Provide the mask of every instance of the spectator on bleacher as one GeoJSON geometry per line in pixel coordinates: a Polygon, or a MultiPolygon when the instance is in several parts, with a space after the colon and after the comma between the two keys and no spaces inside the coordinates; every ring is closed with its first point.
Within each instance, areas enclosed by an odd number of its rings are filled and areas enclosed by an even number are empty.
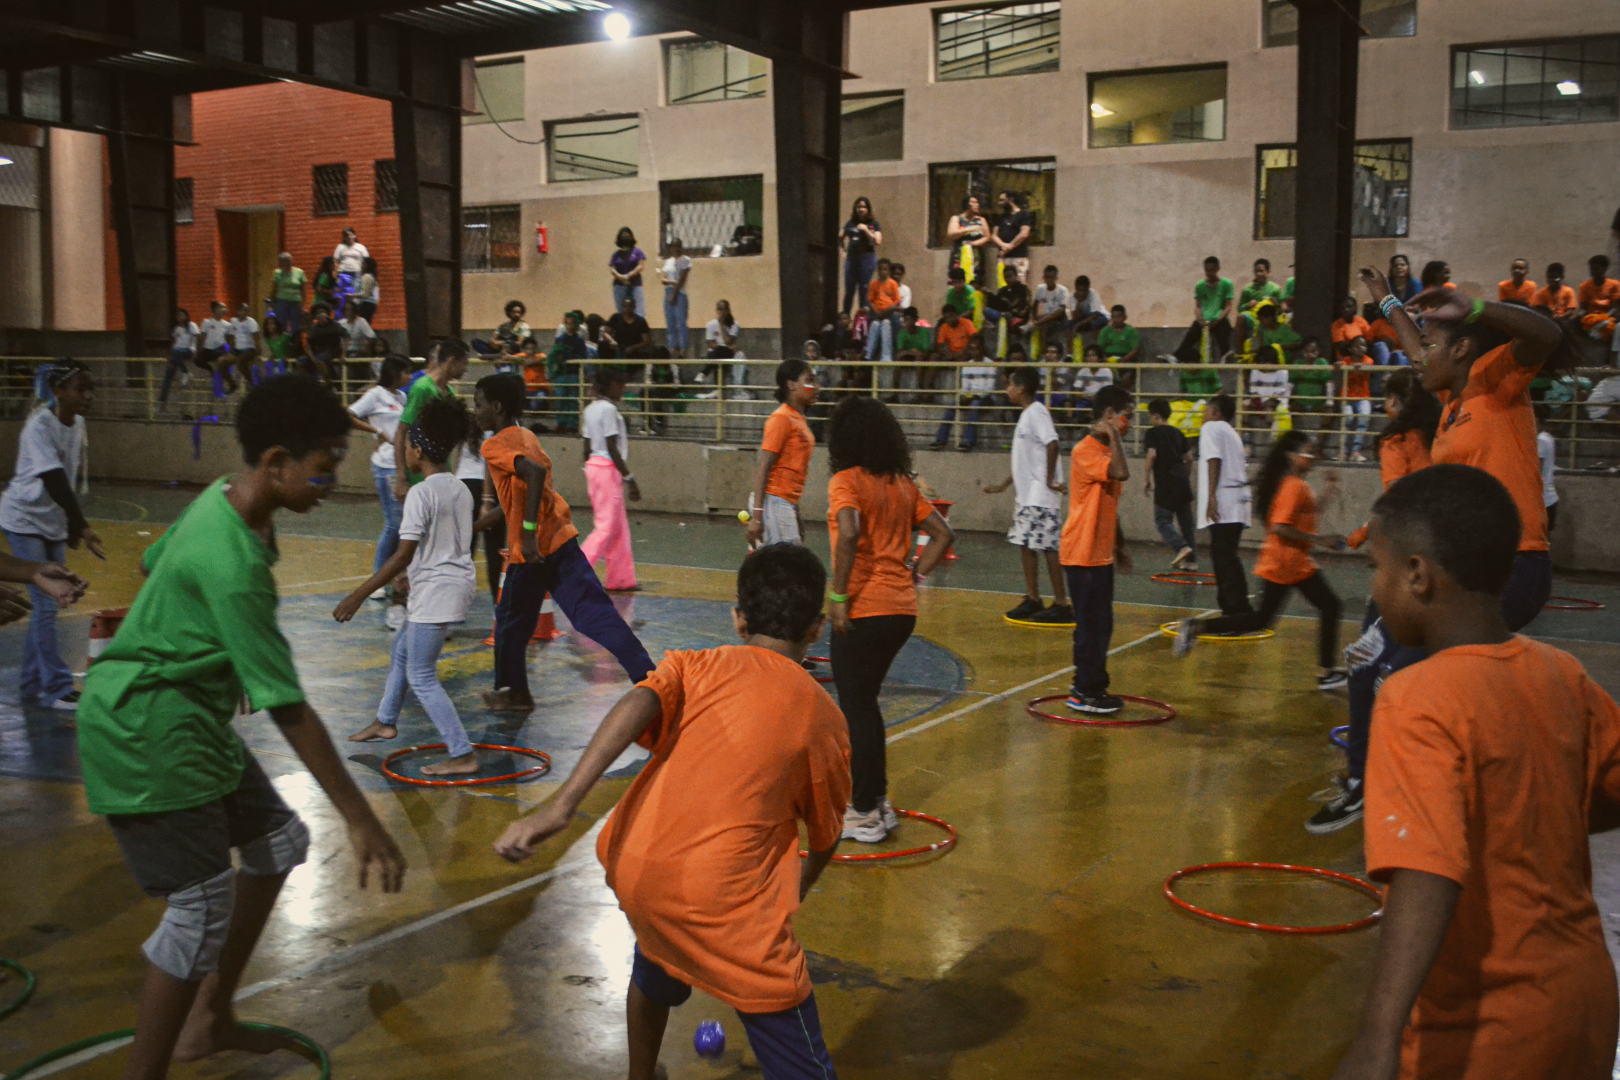
{"type": "Polygon", "coordinates": [[[1388,278],[1393,295],[1404,303],[1410,300],[1420,292],[1422,287],[1412,276],[1409,258],[1404,254],[1397,253],[1390,258],[1388,278]]]}
{"type": "Polygon", "coordinates": [[[472,341],[473,348],[480,353],[498,351],[503,343],[514,353],[521,351],[523,342],[532,337],[532,329],[526,321],[526,306],[521,301],[514,299],[508,301],[503,310],[506,319],[496,327],[492,335],[493,343],[477,340],[472,341]]]}
{"type": "Polygon", "coordinates": [[[906,271],[904,264],[891,262],[890,272],[898,290],[900,298],[900,311],[913,306],[912,291],[909,285],[905,283],[904,279],[906,271]]]}
{"type": "MultiPolygon", "coordinates": [[[[985,364],[983,346],[978,334],[968,336],[966,344],[965,365],[959,371],[959,406],[966,410],[958,446],[961,451],[971,451],[976,447],[980,409],[994,404],[998,370],[993,364],[985,364]]],[[[938,451],[948,445],[951,425],[956,418],[956,407],[947,406],[931,448],[938,451]]]]}
{"type": "Polygon", "coordinates": [[[1291,324],[1280,322],[1277,302],[1266,300],[1252,310],[1256,325],[1251,341],[1253,346],[1253,362],[1260,364],[1286,364],[1294,353],[1298,352],[1304,341],[1291,324]]]}
{"type": "Polygon", "coordinates": [[[876,268],[876,247],[882,243],[881,226],[874,216],[870,200],[863,195],[853,201],[850,216],[840,230],[839,243],[845,252],[844,275],[844,294],[841,311],[847,315],[863,303],[876,268]]]}
{"type": "Polygon", "coordinates": [[[982,301],[979,290],[968,282],[966,271],[960,267],[952,265],[948,272],[948,285],[943,302],[953,307],[961,316],[978,328],[980,324],[980,312],[982,301]]]}
{"type": "Polygon", "coordinates": [[[355,295],[358,281],[362,272],[363,260],[369,257],[369,252],[365,245],[359,242],[355,230],[346,226],[342,231],[340,242],[334,250],[333,256],[337,285],[335,310],[342,310],[350,296],[355,295]]]}
{"type": "MultiPolygon", "coordinates": [[[[908,305],[902,312],[901,328],[896,338],[896,361],[909,364],[921,364],[927,361],[933,347],[932,330],[920,325],[918,309],[908,305]]],[[[901,388],[908,392],[907,399],[914,402],[920,399],[915,392],[921,384],[922,374],[926,369],[908,367],[898,372],[898,382],[901,388]]]]}
{"type": "Polygon", "coordinates": [[[1239,354],[1248,353],[1248,340],[1256,325],[1254,309],[1266,300],[1280,305],[1284,290],[1275,282],[1270,280],[1271,265],[1268,259],[1261,258],[1254,261],[1252,281],[1242,289],[1238,299],[1235,342],[1234,349],[1239,354]]]}
{"type": "Polygon", "coordinates": [[[1444,287],[1454,287],[1451,281],[1451,267],[1443,260],[1432,260],[1424,265],[1420,278],[1421,289],[1444,287]]]}
{"type": "MultiPolygon", "coordinates": [[[[1399,337],[1393,327],[1375,305],[1369,304],[1361,311],[1369,326],[1368,342],[1369,352],[1377,366],[1408,366],[1411,361],[1400,347],[1399,337]]],[[[1409,257],[1398,253],[1390,258],[1388,278],[1393,295],[1404,303],[1421,292],[1421,285],[1411,277],[1409,257]]]]}
{"type": "Polygon", "coordinates": [[[632,299],[627,296],[620,301],[620,309],[608,320],[601,333],[602,343],[607,346],[607,354],[622,359],[643,359],[647,358],[650,339],[650,329],[646,319],[637,313],[632,299]]]}
{"type": "Polygon", "coordinates": [[[1002,272],[1007,281],[985,305],[986,319],[996,323],[998,338],[997,355],[1005,355],[1023,347],[1023,340],[1030,316],[1031,304],[1030,293],[1017,266],[1004,263],[1002,272]]]}
{"type": "Polygon", "coordinates": [[[1073,373],[1073,386],[1076,396],[1089,403],[1101,387],[1113,385],[1116,379],[1115,369],[1109,366],[1100,348],[1096,344],[1085,346],[1081,364],[1073,373]]]}
{"type": "Polygon", "coordinates": [[[1002,268],[1016,270],[1020,282],[1028,282],[1029,276],[1028,243],[1034,221],[1033,213],[1028,209],[1028,196],[1005,189],[998,197],[999,218],[990,239],[999,251],[1002,268]]]}
{"type": "Polygon", "coordinates": [[[728,299],[719,299],[715,307],[715,317],[708,322],[705,329],[705,341],[707,345],[707,357],[711,359],[733,359],[742,357],[739,344],[741,328],[734,317],[728,299]]]}
{"type": "Polygon", "coordinates": [[[687,285],[693,263],[684,253],[683,243],[678,237],[670,240],[667,256],[658,273],[664,288],[663,308],[666,331],[666,345],[672,357],[685,358],[689,344],[688,324],[689,314],[689,296],[687,285]]]}
{"type": "Polygon", "coordinates": [[[344,318],[340,321],[346,336],[344,354],[348,358],[367,357],[371,355],[370,343],[376,339],[377,335],[369,323],[360,313],[361,303],[357,298],[351,297],[345,305],[344,318]]]}
{"type": "Polygon", "coordinates": [[[326,306],[329,312],[336,310],[338,285],[335,259],[329,256],[323,258],[312,284],[313,304],[321,304],[326,306]]]}
{"type": "Polygon", "coordinates": [[[1067,313],[1072,333],[1076,338],[1083,333],[1100,331],[1109,321],[1109,314],[1103,303],[1099,294],[1093,287],[1090,277],[1082,274],[1076,277],[1067,305],[1067,313]]]}
{"type": "Polygon", "coordinates": [[[1371,331],[1368,322],[1359,313],[1359,306],[1354,296],[1347,296],[1341,304],[1339,316],[1331,325],[1331,338],[1335,345],[1336,352],[1341,359],[1349,342],[1356,338],[1370,339],[1371,331]]]}
{"type": "Polygon", "coordinates": [[[1043,353],[1047,345],[1056,344],[1061,353],[1068,353],[1069,333],[1068,314],[1069,290],[1058,282],[1058,267],[1048,264],[1043,270],[1042,281],[1033,289],[1029,338],[1031,349],[1038,346],[1043,353]]]}
{"type": "Polygon", "coordinates": [[[968,194],[962,201],[962,209],[948,221],[946,237],[951,246],[948,267],[963,270],[964,280],[974,284],[977,289],[989,290],[991,278],[986,268],[993,263],[987,255],[993,233],[982,213],[978,195],[968,194]]]}
{"type": "Polygon", "coordinates": [[[563,323],[558,329],[546,357],[547,380],[552,389],[552,395],[555,405],[556,430],[560,433],[572,433],[578,430],[580,402],[581,368],[575,361],[588,359],[587,343],[582,330],[584,315],[579,310],[570,310],[564,314],[563,323]]]}
{"type": "Polygon", "coordinates": [[[336,364],[344,355],[347,335],[343,325],[332,318],[332,310],[324,303],[315,303],[310,310],[311,323],[303,333],[302,354],[299,367],[303,372],[328,384],[336,379],[336,364]]]}
{"type": "Polygon", "coordinates": [[[866,306],[869,312],[868,338],[864,358],[870,362],[881,348],[881,361],[892,362],[901,309],[898,285],[892,279],[890,262],[886,259],[878,259],[876,265],[876,277],[869,283],[866,298],[866,306]]]}
{"type": "Polygon", "coordinates": [[[1538,291],[1532,301],[1532,306],[1553,318],[1561,320],[1577,310],[1578,302],[1575,290],[1565,284],[1565,267],[1560,261],[1549,264],[1546,271],[1547,284],[1538,291]]]}
{"type": "Polygon", "coordinates": [[[1323,427],[1323,418],[1331,409],[1333,403],[1331,385],[1334,369],[1328,359],[1320,353],[1320,340],[1312,334],[1304,337],[1297,355],[1291,358],[1288,378],[1291,386],[1290,405],[1294,426],[1307,431],[1320,431],[1323,427]]]}
{"type": "MultiPolygon", "coordinates": [[[[1271,429],[1275,427],[1275,419],[1278,409],[1286,407],[1290,396],[1289,373],[1282,368],[1266,368],[1260,365],[1287,362],[1261,356],[1257,353],[1257,367],[1249,373],[1247,411],[1256,416],[1250,427],[1271,429]]],[[[1292,328],[1282,325],[1292,333],[1292,328]]]]}
{"type": "Polygon", "coordinates": [[[613,307],[615,311],[619,310],[625,297],[630,297],[634,300],[636,314],[645,319],[645,306],[642,273],[646,260],[645,253],[637,246],[633,230],[624,225],[616,234],[615,249],[610,256],[609,262],[613,285],[613,307]]]}
{"type": "Polygon", "coordinates": [[[1139,361],[1141,349],[1141,333],[1127,322],[1128,313],[1124,305],[1116,304],[1110,310],[1110,322],[1098,331],[1096,342],[1109,362],[1131,364],[1139,361]]]}
{"type": "Polygon", "coordinates": [[[210,304],[211,314],[200,326],[200,339],[195,361],[196,366],[215,377],[215,397],[220,396],[221,390],[232,393],[236,388],[236,381],[230,365],[229,350],[230,323],[226,306],[223,302],[215,301],[210,304]]]}
{"type": "Polygon", "coordinates": [[[271,294],[267,301],[269,310],[275,314],[284,330],[295,334],[299,331],[302,321],[306,275],[302,269],[294,266],[292,255],[283,251],[278,258],[278,268],[272,273],[271,294]]]}
{"type": "Polygon", "coordinates": [[[1581,326],[1594,340],[1609,341],[1613,338],[1620,301],[1620,282],[1607,276],[1610,265],[1607,255],[1595,255],[1589,261],[1590,280],[1582,283],[1578,291],[1578,302],[1582,313],[1581,326]]]}
{"type": "Polygon", "coordinates": [[[370,323],[373,319],[380,300],[380,286],[377,276],[377,264],[374,258],[368,255],[362,259],[361,273],[357,283],[354,295],[359,305],[359,315],[370,323]]]}
{"type": "Polygon", "coordinates": [[[1204,276],[1194,285],[1195,319],[1174,354],[1178,361],[1187,364],[1221,362],[1231,350],[1232,326],[1230,320],[1235,301],[1234,283],[1220,275],[1221,263],[1213,254],[1204,260],[1204,276]]]}
{"type": "Polygon", "coordinates": [[[159,395],[159,411],[166,405],[174,379],[178,375],[183,386],[190,383],[189,363],[195,358],[198,338],[200,332],[196,323],[192,322],[186,309],[177,307],[171,330],[171,348],[159,395]]]}
{"type": "Polygon", "coordinates": [[[1371,373],[1363,369],[1372,364],[1365,337],[1357,336],[1343,343],[1338,364],[1343,373],[1342,387],[1340,396],[1343,427],[1340,443],[1340,459],[1359,463],[1368,460],[1362,452],[1372,409],[1370,377],[1371,373]],[[1352,445],[1351,430],[1356,432],[1352,445]]]}
{"type": "Polygon", "coordinates": [[[272,313],[266,316],[262,330],[263,350],[263,375],[286,374],[288,359],[294,355],[296,336],[285,328],[276,314],[272,313]]]}
{"type": "Polygon", "coordinates": [[[1534,280],[1528,280],[1528,261],[1521,258],[1513,260],[1510,266],[1510,278],[1498,283],[1498,302],[1512,302],[1521,303],[1527,306],[1533,306],[1538,287],[1534,280]]]}
{"type": "Polygon", "coordinates": [[[252,318],[250,305],[244,301],[238,305],[236,317],[231,320],[229,338],[232,364],[240,374],[240,380],[244,383],[251,383],[252,370],[260,352],[259,327],[258,321],[252,318]]]}

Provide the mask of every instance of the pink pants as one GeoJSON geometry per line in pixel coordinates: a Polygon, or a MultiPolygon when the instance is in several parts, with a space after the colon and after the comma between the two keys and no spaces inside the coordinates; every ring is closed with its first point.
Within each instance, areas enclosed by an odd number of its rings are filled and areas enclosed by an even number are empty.
{"type": "Polygon", "coordinates": [[[580,547],[587,562],[594,567],[599,560],[606,563],[605,589],[614,590],[635,588],[637,584],[622,477],[610,459],[594,457],[587,459],[585,469],[594,522],[593,530],[580,547]]]}

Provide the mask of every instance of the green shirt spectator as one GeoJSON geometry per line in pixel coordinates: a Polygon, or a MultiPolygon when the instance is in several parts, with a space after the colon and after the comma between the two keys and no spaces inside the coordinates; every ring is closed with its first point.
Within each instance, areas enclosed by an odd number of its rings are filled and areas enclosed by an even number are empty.
{"type": "Polygon", "coordinates": [[[294,267],[287,270],[279,268],[272,273],[273,296],[277,300],[302,303],[306,281],[305,271],[300,268],[294,267]]]}
{"type": "Polygon", "coordinates": [[[1289,380],[1293,387],[1293,396],[1298,405],[1308,408],[1318,407],[1326,401],[1327,387],[1333,376],[1333,368],[1327,359],[1320,356],[1309,362],[1296,361],[1289,371],[1289,380]]]}
{"type": "Polygon", "coordinates": [[[970,283],[959,286],[951,287],[947,289],[943,303],[952,306],[962,316],[978,326],[978,314],[975,303],[975,298],[977,291],[970,283]]]}
{"type": "Polygon", "coordinates": [[[1255,362],[1262,364],[1284,362],[1262,354],[1270,351],[1274,353],[1273,346],[1281,347],[1284,357],[1302,343],[1303,339],[1289,324],[1281,323],[1269,330],[1263,325],[1255,327],[1251,337],[1255,354],[1255,362]]]}
{"type": "Polygon", "coordinates": [[[1139,350],[1141,341],[1140,333],[1134,326],[1126,325],[1117,329],[1111,323],[1097,332],[1096,343],[1106,357],[1114,362],[1139,350]]]}
{"type": "Polygon", "coordinates": [[[1205,365],[1193,365],[1179,371],[1180,394],[1196,398],[1207,398],[1223,392],[1219,373],[1212,367],[1205,365]]]}
{"type": "Polygon", "coordinates": [[[909,328],[903,326],[899,332],[895,347],[897,352],[912,350],[925,354],[931,352],[933,342],[930,329],[919,325],[914,325],[909,328]]]}
{"type": "Polygon", "coordinates": [[[1283,297],[1283,288],[1273,281],[1268,280],[1263,284],[1252,282],[1245,286],[1239,297],[1239,311],[1247,311],[1264,300],[1280,301],[1283,297]]]}
{"type": "Polygon", "coordinates": [[[1194,287],[1195,298],[1203,318],[1207,321],[1213,321],[1221,318],[1224,307],[1233,300],[1235,295],[1233,283],[1229,279],[1220,278],[1212,284],[1207,278],[1201,278],[1194,287]]]}

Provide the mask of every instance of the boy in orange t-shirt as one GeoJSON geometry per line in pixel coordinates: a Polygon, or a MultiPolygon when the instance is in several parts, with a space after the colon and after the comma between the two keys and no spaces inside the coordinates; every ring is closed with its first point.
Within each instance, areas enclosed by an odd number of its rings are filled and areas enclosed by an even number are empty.
{"type": "Polygon", "coordinates": [[[1123,433],[1128,429],[1132,400],[1130,394],[1112,383],[1098,389],[1092,399],[1093,429],[1072,449],[1068,515],[1061,533],[1059,554],[1074,611],[1073,654],[1075,673],[1067,705],[1072,711],[1108,716],[1122,711],[1124,700],[1108,693],[1107,653],[1113,629],[1114,568],[1129,574],[1132,565],[1119,526],[1118,501],[1129,471],[1123,448],[1123,433]]]}
{"type": "Polygon", "coordinates": [[[1608,341],[1612,339],[1616,324],[1616,315],[1620,308],[1620,281],[1606,277],[1611,264],[1605,255],[1595,255],[1589,261],[1590,280],[1582,283],[1578,291],[1578,304],[1583,313],[1581,325],[1596,340],[1608,341]]]}
{"type": "Polygon", "coordinates": [[[848,738],[839,708],[800,664],[822,629],[826,573],[816,556],[801,545],[779,544],[761,548],[744,561],[738,575],[734,624],[743,644],[698,651],[668,651],[662,663],[610,710],[568,780],[545,807],[507,827],[495,851],[515,863],[530,856],[541,841],[569,828],[585,795],[633,742],[653,754],[609,818],[597,841],[597,854],[636,938],[627,1009],[630,1080],[650,1080],[662,1072],[657,1059],[670,1009],[687,1001],[694,985],[736,1009],[766,1078],[829,1080],[836,1076],[822,1036],[806,958],[792,928],[793,915],[836,850],[851,787],[848,738]],[[809,857],[799,855],[799,823],[807,827],[809,857]]]}
{"type": "Polygon", "coordinates": [[[1527,306],[1533,306],[1537,290],[1537,283],[1527,279],[1528,263],[1526,259],[1515,259],[1510,266],[1510,279],[1499,282],[1498,289],[1498,302],[1512,302],[1521,303],[1527,306]]]}
{"type": "Polygon", "coordinates": [[[888,259],[879,259],[876,265],[876,277],[868,285],[866,305],[871,312],[865,357],[869,361],[874,360],[880,347],[882,362],[892,362],[894,358],[894,343],[899,330],[901,308],[899,286],[892,278],[892,265],[888,259]]]}
{"type": "Polygon", "coordinates": [[[1551,263],[1547,268],[1547,285],[1538,291],[1532,301],[1532,306],[1538,309],[1545,309],[1545,313],[1556,319],[1562,319],[1578,308],[1578,300],[1575,290],[1564,284],[1565,268],[1562,263],[1551,263]]]}
{"type": "Polygon", "coordinates": [[[1337,365],[1344,372],[1340,397],[1343,420],[1340,448],[1341,459],[1359,462],[1365,461],[1363,450],[1371,414],[1371,373],[1363,369],[1371,364],[1368,339],[1358,336],[1344,343],[1337,365]],[[1351,433],[1352,429],[1356,432],[1352,444],[1351,433]]]}
{"type": "Polygon", "coordinates": [[[1432,652],[1431,657],[1388,677],[1378,697],[1367,771],[1365,859],[1371,879],[1389,882],[1379,949],[1358,1032],[1335,1078],[1400,1076],[1405,1080],[1597,1080],[1611,1076],[1620,1014],[1615,975],[1592,891],[1587,833],[1595,821],[1611,825],[1620,791],[1620,709],[1568,653],[1508,632],[1501,603],[1519,545],[1517,507],[1501,482],[1472,466],[1436,465],[1400,480],[1374,504],[1370,535],[1372,591],[1387,630],[1400,645],[1432,652]]]}
{"type": "Polygon", "coordinates": [[[524,408],[524,381],[514,373],[502,373],[481,378],[475,388],[475,418],[481,430],[495,432],[481,447],[489,479],[484,488],[482,515],[473,527],[478,533],[499,525],[504,515],[507,532],[507,568],[496,609],[494,691],[481,695],[486,707],[497,712],[531,712],[534,704],[527,677],[526,653],[546,595],[551,595],[575,629],[611,652],[634,681],[640,681],[654,667],[645,649],[620,616],[581,551],[568,506],[551,485],[551,462],[533,433],[518,424],[524,408]]]}

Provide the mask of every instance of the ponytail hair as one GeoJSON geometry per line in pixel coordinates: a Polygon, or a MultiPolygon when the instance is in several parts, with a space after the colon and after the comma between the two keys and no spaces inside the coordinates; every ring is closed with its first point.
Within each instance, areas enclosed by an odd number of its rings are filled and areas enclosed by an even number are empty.
{"type": "Polygon", "coordinates": [[[1283,479],[1291,470],[1288,454],[1298,452],[1312,441],[1308,433],[1295,429],[1284,433],[1274,440],[1260,472],[1257,488],[1256,503],[1262,521],[1268,521],[1271,507],[1283,479]]]}

